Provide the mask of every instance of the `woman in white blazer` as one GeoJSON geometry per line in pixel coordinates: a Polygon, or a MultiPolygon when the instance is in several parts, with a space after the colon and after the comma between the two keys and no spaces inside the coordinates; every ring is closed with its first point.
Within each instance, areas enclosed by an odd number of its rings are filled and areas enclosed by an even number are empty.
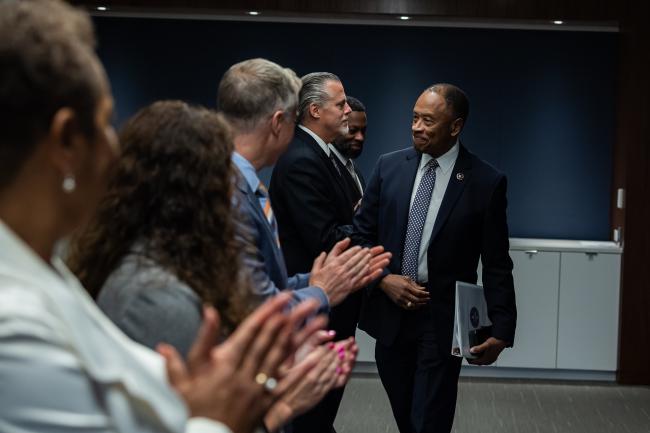
{"type": "Polygon", "coordinates": [[[0,1],[0,230],[0,431],[4,433],[45,432],[250,432],[258,426],[264,413],[298,378],[289,376],[275,380],[280,364],[324,322],[316,319],[294,336],[296,326],[315,311],[316,305],[303,305],[289,313],[282,313],[289,299],[283,295],[259,307],[224,343],[213,349],[210,343],[217,331],[215,312],[209,308],[187,366],[169,345],[159,348],[164,357],[130,340],[103,315],[62,262],[52,256],[56,242],[68,235],[88,218],[102,194],[107,173],[119,149],[110,121],[112,105],[107,79],[93,49],[92,27],[87,16],[62,2],[51,0],[0,1]]]}

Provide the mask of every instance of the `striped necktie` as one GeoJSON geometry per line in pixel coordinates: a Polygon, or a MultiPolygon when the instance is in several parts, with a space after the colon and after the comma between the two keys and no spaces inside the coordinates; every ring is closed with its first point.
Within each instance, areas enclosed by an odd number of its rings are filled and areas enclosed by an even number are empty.
{"type": "Polygon", "coordinates": [[[346,168],[350,174],[360,194],[363,195],[363,190],[359,179],[351,159],[348,159],[347,163],[346,164],[346,168]]]}
{"type": "Polygon", "coordinates": [[[280,245],[277,222],[273,212],[269,195],[268,191],[265,185],[260,181],[257,188],[256,193],[265,216],[275,238],[276,243],[279,248],[280,245]]]}

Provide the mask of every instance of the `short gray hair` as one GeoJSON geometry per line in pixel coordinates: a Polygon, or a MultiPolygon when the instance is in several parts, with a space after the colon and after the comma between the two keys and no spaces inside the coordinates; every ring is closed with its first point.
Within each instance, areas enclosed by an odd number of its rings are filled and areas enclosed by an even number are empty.
{"type": "Polygon", "coordinates": [[[339,77],[332,73],[326,72],[314,72],[306,75],[301,78],[302,82],[302,87],[299,98],[297,120],[300,124],[308,112],[311,104],[314,103],[320,106],[324,105],[330,97],[325,88],[327,81],[333,81],[340,82],[339,77]]]}
{"type": "Polygon", "coordinates": [[[289,112],[295,110],[298,103],[298,94],[302,85],[294,71],[262,58],[256,58],[240,62],[230,67],[221,79],[218,90],[217,103],[218,108],[237,131],[244,132],[250,131],[256,128],[261,120],[275,111],[280,110],[289,112]]]}

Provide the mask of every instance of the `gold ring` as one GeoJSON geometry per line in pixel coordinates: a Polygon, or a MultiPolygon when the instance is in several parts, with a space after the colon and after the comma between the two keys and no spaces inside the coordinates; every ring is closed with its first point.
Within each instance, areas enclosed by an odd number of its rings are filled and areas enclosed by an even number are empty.
{"type": "Polygon", "coordinates": [[[260,385],[264,385],[268,379],[268,377],[266,374],[262,373],[258,373],[255,378],[255,382],[259,384],[260,385]]]}
{"type": "Polygon", "coordinates": [[[263,386],[266,391],[271,392],[277,387],[278,383],[276,379],[272,377],[268,377],[266,374],[262,373],[258,373],[255,378],[255,382],[258,384],[263,386]]]}

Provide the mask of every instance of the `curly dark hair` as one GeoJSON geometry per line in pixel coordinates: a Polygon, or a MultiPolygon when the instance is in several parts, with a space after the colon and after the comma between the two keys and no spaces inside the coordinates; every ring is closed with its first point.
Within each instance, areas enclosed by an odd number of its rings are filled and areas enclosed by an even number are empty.
{"type": "Polygon", "coordinates": [[[235,240],[231,204],[233,170],[231,160],[233,145],[229,127],[221,115],[205,108],[192,106],[180,101],[160,101],[142,109],[126,123],[120,134],[123,150],[111,179],[108,190],[91,222],[72,238],[67,262],[92,296],[96,298],[108,277],[135,245],[142,249],[144,255],[167,269],[192,288],[202,300],[215,306],[219,312],[226,331],[233,330],[251,308],[249,283],[240,270],[238,241],[235,240]]]}

